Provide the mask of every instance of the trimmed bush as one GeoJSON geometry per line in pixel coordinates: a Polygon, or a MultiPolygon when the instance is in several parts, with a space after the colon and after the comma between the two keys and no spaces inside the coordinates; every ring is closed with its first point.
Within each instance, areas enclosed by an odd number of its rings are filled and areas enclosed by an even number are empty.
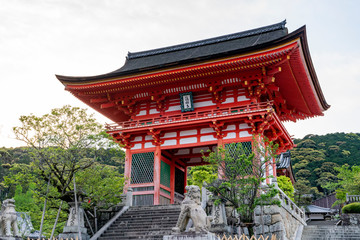
{"type": "Polygon", "coordinates": [[[355,203],[351,203],[347,205],[346,205],[342,208],[342,212],[345,213],[360,213],[360,202],[353,202],[355,203]]]}

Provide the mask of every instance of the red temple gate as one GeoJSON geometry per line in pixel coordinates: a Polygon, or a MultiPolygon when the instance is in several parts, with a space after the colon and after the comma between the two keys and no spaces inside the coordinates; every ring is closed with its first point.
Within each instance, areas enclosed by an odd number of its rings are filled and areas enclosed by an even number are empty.
{"type": "MultiPolygon", "coordinates": [[[[136,205],[174,203],[183,193],[186,185],[187,167],[205,164],[201,157],[201,151],[212,150],[217,147],[234,142],[242,143],[244,147],[251,148],[253,134],[259,134],[279,144],[279,153],[287,151],[294,146],[292,139],[284,127],[282,121],[293,121],[321,115],[329,107],[324,98],[313,67],[307,45],[305,26],[289,35],[284,22],[234,34],[158,49],[128,54],[126,63],[123,67],[111,73],[89,77],[76,77],[56,76],[72,94],[113,121],[108,127],[108,132],[126,149],[125,176],[128,180],[128,186],[132,187],[134,192],[134,201],[136,205]]],[[[267,175],[276,175],[276,161],[267,168],[267,175]]]]}

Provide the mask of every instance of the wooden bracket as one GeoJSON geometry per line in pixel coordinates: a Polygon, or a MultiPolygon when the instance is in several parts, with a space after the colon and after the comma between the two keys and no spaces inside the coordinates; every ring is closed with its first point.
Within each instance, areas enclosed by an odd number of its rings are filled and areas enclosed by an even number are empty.
{"type": "Polygon", "coordinates": [[[112,137],[124,147],[124,148],[129,149],[135,145],[131,142],[131,141],[133,137],[129,134],[128,133],[124,133],[120,132],[121,133],[116,133],[112,134],[112,137]]]}
{"type": "Polygon", "coordinates": [[[219,122],[215,120],[214,121],[213,120],[211,124],[210,122],[210,127],[212,127],[213,128],[215,132],[214,137],[218,139],[224,137],[224,133],[222,131],[224,126],[224,122],[219,122]]]}
{"type": "Polygon", "coordinates": [[[223,92],[222,89],[223,91],[223,86],[210,86],[209,88],[209,92],[212,93],[212,101],[217,104],[219,104],[223,102],[224,100],[223,92]]]}
{"type": "Polygon", "coordinates": [[[166,95],[164,94],[158,94],[160,95],[155,95],[151,96],[151,100],[156,102],[156,110],[160,112],[162,112],[166,110],[167,110],[168,107],[165,100],[166,99],[166,95]]]}
{"type": "Polygon", "coordinates": [[[152,136],[153,140],[153,144],[156,146],[162,145],[164,142],[165,141],[160,139],[161,135],[161,130],[156,130],[152,128],[151,128],[147,134],[152,136]]]}

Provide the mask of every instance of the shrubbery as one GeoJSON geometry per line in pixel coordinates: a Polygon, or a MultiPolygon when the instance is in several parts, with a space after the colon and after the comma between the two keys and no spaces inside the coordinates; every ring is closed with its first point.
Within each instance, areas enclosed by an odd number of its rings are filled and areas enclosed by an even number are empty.
{"type": "Polygon", "coordinates": [[[345,213],[360,213],[360,202],[353,202],[355,203],[351,203],[347,205],[346,205],[342,208],[342,212],[345,213]]]}
{"type": "Polygon", "coordinates": [[[294,198],[294,186],[293,186],[291,181],[289,177],[283,176],[278,176],[277,178],[277,182],[280,189],[293,201],[295,201],[294,198]]]}

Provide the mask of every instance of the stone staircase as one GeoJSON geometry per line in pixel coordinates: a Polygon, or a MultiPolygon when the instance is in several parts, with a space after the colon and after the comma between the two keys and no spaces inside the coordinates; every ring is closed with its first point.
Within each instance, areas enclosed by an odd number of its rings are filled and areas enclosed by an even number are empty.
{"type": "Polygon", "coordinates": [[[360,227],[356,226],[345,226],[325,225],[309,225],[304,228],[301,240],[356,240],[354,239],[360,240],[360,227]]]}
{"type": "Polygon", "coordinates": [[[112,224],[98,239],[101,240],[119,240],[124,239],[128,240],[135,239],[163,239],[163,236],[171,234],[171,229],[176,226],[177,221],[180,211],[180,205],[167,205],[165,206],[135,206],[131,207],[112,224]]]}

